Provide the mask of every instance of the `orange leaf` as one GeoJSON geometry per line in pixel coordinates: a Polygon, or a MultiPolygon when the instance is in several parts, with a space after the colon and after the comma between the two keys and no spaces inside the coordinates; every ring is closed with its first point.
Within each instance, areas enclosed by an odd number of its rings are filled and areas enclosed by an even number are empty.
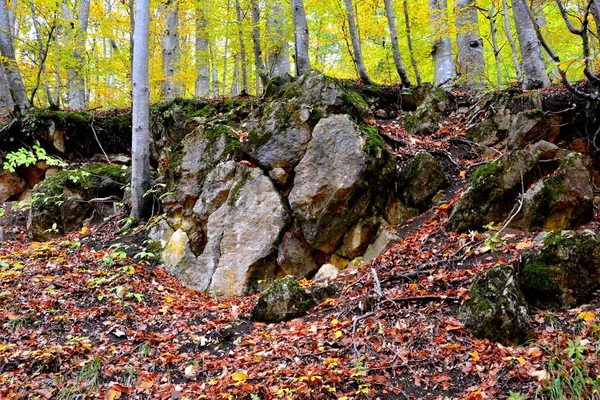
{"type": "Polygon", "coordinates": [[[119,399],[121,396],[121,392],[111,387],[112,388],[109,388],[105,394],[105,400],[112,400],[119,399]]]}
{"type": "Polygon", "coordinates": [[[518,244],[517,242],[516,249],[519,250],[520,250],[531,247],[532,245],[531,243],[525,242],[519,242],[518,244]]]}

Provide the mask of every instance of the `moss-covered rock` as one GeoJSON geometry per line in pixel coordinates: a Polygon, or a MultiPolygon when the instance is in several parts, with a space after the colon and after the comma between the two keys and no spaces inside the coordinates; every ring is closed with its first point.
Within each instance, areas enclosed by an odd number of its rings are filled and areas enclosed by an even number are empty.
{"type": "Polygon", "coordinates": [[[508,215],[523,187],[527,187],[536,179],[536,172],[537,158],[529,153],[521,151],[514,151],[505,154],[495,161],[491,161],[476,169],[472,175],[467,189],[454,205],[447,223],[447,228],[454,231],[464,232],[470,230],[478,230],[488,223],[501,221],[508,215]]]}
{"type": "MultiPolygon", "coordinates": [[[[572,153],[561,161],[557,173],[545,177],[525,193],[523,197],[521,211],[513,221],[510,226],[529,231],[533,231],[540,228],[548,231],[572,229],[586,222],[590,221],[593,215],[593,187],[589,172],[586,167],[584,157],[578,153],[572,153]]],[[[515,205],[515,214],[519,205],[515,205]]]]}
{"type": "Polygon", "coordinates": [[[456,108],[455,100],[453,95],[443,89],[434,87],[430,85],[424,85],[419,89],[422,101],[415,111],[409,112],[404,115],[404,126],[407,131],[413,134],[430,134],[438,130],[442,121],[456,108]]]}
{"type": "Polygon", "coordinates": [[[286,321],[304,316],[310,309],[316,305],[316,301],[304,288],[297,283],[293,277],[288,276],[274,282],[271,287],[261,294],[255,307],[252,312],[252,319],[256,321],[270,323],[276,323],[286,321]]]}
{"type": "Polygon", "coordinates": [[[425,151],[421,150],[415,156],[411,162],[401,171],[398,184],[399,197],[409,206],[424,211],[431,205],[431,199],[442,189],[448,185],[449,180],[438,161],[430,154],[425,151]]]}
{"type": "Polygon", "coordinates": [[[563,231],[549,234],[544,240],[544,245],[534,254],[527,256],[523,263],[520,279],[522,290],[527,300],[536,307],[549,308],[570,308],[589,301],[595,291],[600,285],[600,247],[599,238],[593,231],[563,231]]]}
{"type": "Polygon", "coordinates": [[[29,235],[33,240],[42,241],[61,236],[68,232],[81,228],[85,220],[91,217],[98,208],[98,204],[88,202],[88,200],[113,196],[122,197],[125,187],[130,183],[130,170],[117,166],[98,164],[92,164],[75,171],[61,171],[48,177],[34,188],[30,211],[27,226],[29,235]]]}
{"type": "Polygon", "coordinates": [[[459,311],[458,318],[473,335],[479,338],[492,340],[507,345],[521,344],[530,338],[532,330],[529,315],[528,306],[523,295],[520,290],[516,273],[513,267],[507,265],[503,265],[491,269],[485,272],[478,274],[471,288],[469,300],[462,305],[459,311]]]}

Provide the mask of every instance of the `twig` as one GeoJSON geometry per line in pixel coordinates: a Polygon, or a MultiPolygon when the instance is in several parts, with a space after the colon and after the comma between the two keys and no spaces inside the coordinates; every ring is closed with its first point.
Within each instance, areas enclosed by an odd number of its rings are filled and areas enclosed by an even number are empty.
{"type": "Polygon", "coordinates": [[[98,144],[100,149],[105,157],[108,163],[110,164],[111,162],[109,158],[103,148],[100,142],[95,129],[94,130],[94,126],[93,122],[94,118],[92,116],[92,120],[90,122],[90,126],[94,135],[95,138],[98,144]]]}
{"type": "Polygon", "coordinates": [[[365,319],[375,314],[373,313],[375,312],[369,312],[357,318],[356,318],[353,323],[353,327],[352,332],[353,338],[352,342],[354,351],[358,360],[360,357],[360,353],[356,344],[356,339],[355,341],[354,335],[356,331],[358,321],[365,319]]]}
{"type": "Polygon", "coordinates": [[[414,301],[419,302],[442,301],[460,301],[460,298],[451,296],[441,295],[427,295],[423,296],[402,297],[398,298],[390,298],[389,300],[396,302],[410,302],[414,301]]]}
{"type": "Polygon", "coordinates": [[[374,267],[371,267],[371,271],[373,275],[374,284],[374,288],[375,292],[380,298],[384,297],[381,286],[381,283],[379,279],[376,271],[374,267]]]}

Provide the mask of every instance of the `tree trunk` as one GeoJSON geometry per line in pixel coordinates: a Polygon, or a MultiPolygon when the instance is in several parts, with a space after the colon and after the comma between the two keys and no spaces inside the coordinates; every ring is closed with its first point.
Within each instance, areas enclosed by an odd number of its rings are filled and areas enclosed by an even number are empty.
{"type": "Polygon", "coordinates": [[[162,66],[165,79],[162,85],[162,93],[163,97],[167,102],[177,97],[179,93],[175,79],[176,67],[179,60],[179,45],[178,22],[178,17],[179,5],[178,1],[168,1],[166,5],[165,29],[162,35],[162,66]]]}
{"type": "Polygon", "coordinates": [[[238,27],[238,35],[240,51],[239,52],[239,58],[240,59],[236,58],[236,62],[241,62],[242,87],[241,90],[247,93],[248,89],[247,75],[246,54],[244,39],[243,26],[243,21],[244,17],[239,3],[239,0],[235,0],[236,15],[236,19],[238,27]]]}
{"type": "Polygon", "coordinates": [[[391,41],[393,52],[393,56],[396,69],[403,85],[407,87],[411,86],[410,80],[408,76],[405,68],[401,58],[400,50],[398,40],[398,36],[395,19],[395,16],[392,4],[392,0],[384,0],[389,29],[390,31],[391,41]]]}
{"type": "Polygon", "coordinates": [[[6,77],[4,68],[0,62],[0,106],[13,110],[15,105],[10,93],[10,91],[6,77]]]}
{"type": "MultiPolygon", "coordinates": [[[[229,24],[226,25],[225,36],[224,52],[223,59],[223,73],[222,92],[221,90],[222,96],[226,96],[227,82],[227,73],[228,67],[227,63],[228,59],[229,32],[229,24]]],[[[227,7],[226,20],[229,21],[230,11],[230,0],[227,0],[227,7]]]]}
{"type": "Polygon", "coordinates": [[[303,0],[291,0],[291,4],[294,28],[295,54],[296,74],[299,76],[305,74],[311,70],[309,55],[309,32],[305,12],[303,0]]]}
{"type": "Polygon", "coordinates": [[[267,56],[268,62],[268,74],[270,78],[283,75],[291,72],[291,67],[288,46],[288,41],[287,25],[283,8],[280,0],[274,0],[270,2],[270,11],[267,17],[267,27],[272,40],[269,52],[267,56]]]}
{"type": "Polygon", "coordinates": [[[86,43],[88,19],[89,19],[90,0],[81,0],[79,8],[78,21],[74,37],[73,58],[76,66],[70,69],[69,74],[69,107],[74,110],[81,111],[86,110],[85,85],[84,78],[82,72],[84,64],[84,60],[82,54],[85,49],[86,43]]]}
{"type": "Polygon", "coordinates": [[[486,84],[485,73],[485,62],[483,52],[483,41],[480,35],[478,25],[478,11],[475,5],[475,0],[456,0],[455,6],[457,33],[458,61],[458,68],[460,85],[468,89],[475,89],[479,90],[484,88],[486,84]]]}
{"type": "Polygon", "coordinates": [[[534,27],[528,16],[525,0],[513,0],[513,15],[517,31],[523,62],[524,75],[523,84],[523,88],[530,89],[542,88],[550,86],[550,81],[546,72],[546,68],[542,58],[541,48],[535,32],[534,27]]]}
{"type": "Polygon", "coordinates": [[[260,20],[260,12],[258,0],[251,0],[252,33],[253,41],[253,50],[257,80],[261,82],[262,86],[265,87],[268,81],[268,76],[266,72],[265,65],[263,60],[261,43],[260,20]]]}
{"type": "Polygon", "coordinates": [[[358,35],[356,23],[354,15],[352,0],[344,0],[349,28],[353,51],[353,59],[358,76],[364,84],[372,84],[365,67],[364,60],[362,54],[361,44],[360,39],[358,35]]]}
{"type": "Polygon", "coordinates": [[[418,85],[422,85],[422,79],[420,74],[413,47],[413,46],[410,21],[408,9],[408,5],[407,0],[403,0],[403,6],[405,21],[405,28],[406,32],[407,40],[410,56],[411,61],[418,85]]]}
{"type": "MultiPolygon", "coordinates": [[[[47,69],[46,66],[46,57],[44,53],[48,54],[47,53],[47,46],[45,50],[43,41],[41,36],[39,23],[37,19],[35,7],[33,0],[30,0],[29,4],[30,6],[32,22],[33,22],[34,30],[35,35],[38,46],[39,53],[36,57],[40,64],[39,68],[42,73],[44,77],[44,86],[46,93],[47,98],[49,105],[53,108],[58,108],[57,104],[54,100],[50,88],[47,69]]],[[[30,101],[33,105],[34,100],[34,96],[32,94],[30,101]]],[[[49,47],[50,40],[48,44],[49,47]]]]}
{"type": "Polygon", "coordinates": [[[196,62],[196,67],[197,77],[195,83],[195,97],[200,98],[208,96],[210,91],[209,72],[209,50],[208,23],[205,11],[208,7],[208,3],[198,1],[196,4],[196,35],[195,40],[196,62]]]}
{"type": "Polygon", "coordinates": [[[495,17],[497,13],[496,6],[497,0],[492,0],[490,8],[488,13],[488,17],[490,24],[490,28],[492,44],[494,55],[498,86],[501,86],[503,84],[502,65],[500,55],[500,48],[498,44],[497,33],[497,29],[495,23],[495,17]]]}
{"type": "Polygon", "coordinates": [[[133,94],[132,117],[132,172],[131,193],[132,203],[131,218],[135,223],[143,218],[147,202],[145,195],[150,186],[149,146],[150,142],[149,121],[149,102],[148,57],[149,15],[150,0],[136,0],[136,11],[134,41],[135,43],[132,82],[133,94]]]}
{"type": "Polygon", "coordinates": [[[436,86],[447,88],[453,87],[456,76],[456,72],[452,50],[452,43],[449,34],[449,30],[447,10],[447,0],[429,0],[430,17],[432,29],[435,35],[435,38],[432,50],[432,54],[434,63],[434,81],[436,86]]]}
{"type": "Polygon", "coordinates": [[[593,17],[596,27],[596,33],[598,42],[600,43],[600,0],[594,0],[592,4],[591,3],[590,11],[593,17]]]}
{"type": "Polygon", "coordinates": [[[503,8],[503,14],[504,28],[506,36],[510,44],[513,64],[517,75],[517,80],[520,81],[522,80],[522,70],[520,65],[516,43],[511,31],[509,11],[508,7],[507,0],[502,0],[503,8]]]}
{"type": "Polygon", "coordinates": [[[239,73],[239,56],[236,54],[234,57],[234,67],[232,80],[230,96],[234,97],[240,94],[239,73]]]}
{"type": "Polygon", "coordinates": [[[5,0],[0,0],[0,54],[4,57],[2,63],[5,75],[14,105],[14,112],[19,113],[26,112],[31,106],[27,96],[22,77],[20,73],[17,65],[13,43],[13,39],[9,32],[11,32],[8,17],[8,12],[7,5],[5,0]]]}

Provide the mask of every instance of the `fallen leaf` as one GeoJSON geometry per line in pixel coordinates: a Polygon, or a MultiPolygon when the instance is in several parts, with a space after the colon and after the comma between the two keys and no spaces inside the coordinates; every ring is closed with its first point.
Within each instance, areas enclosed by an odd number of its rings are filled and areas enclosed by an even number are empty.
{"type": "Polygon", "coordinates": [[[246,373],[245,372],[240,370],[241,371],[236,372],[232,374],[232,379],[235,383],[236,382],[242,383],[246,381],[248,377],[246,373]]]}
{"type": "Polygon", "coordinates": [[[582,312],[578,314],[577,319],[581,319],[587,322],[593,321],[595,318],[595,313],[587,311],[586,312],[582,312]]]}
{"type": "Polygon", "coordinates": [[[526,242],[519,242],[518,244],[517,242],[516,249],[518,250],[522,250],[528,248],[532,246],[532,243],[526,242]]]}

